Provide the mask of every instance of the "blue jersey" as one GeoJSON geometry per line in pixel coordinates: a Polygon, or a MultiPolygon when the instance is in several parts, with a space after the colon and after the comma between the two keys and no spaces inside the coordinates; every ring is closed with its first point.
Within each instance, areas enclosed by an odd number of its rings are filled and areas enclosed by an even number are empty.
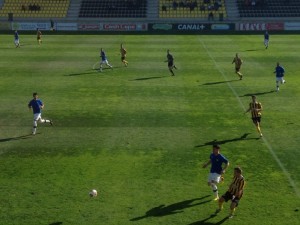
{"type": "Polygon", "coordinates": [[[37,99],[38,100],[33,99],[29,102],[28,107],[29,107],[33,109],[33,113],[35,114],[37,113],[41,113],[41,106],[43,106],[43,104],[41,100],[37,99]]]}
{"type": "Polygon", "coordinates": [[[18,32],[15,32],[14,36],[16,41],[17,39],[18,41],[19,37],[18,32]]]}
{"type": "Polygon", "coordinates": [[[282,66],[278,66],[275,68],[275,72],[273,73],[276,73],[276,77],[283,77],[285,72],[284,68],[282,66]]]}
{"type": "Polygon", "coordinates": [[[269,35],[270,34],[266,33],[264,35],[265,40],[269,40],[269,35]]]}
{"type": "Polygon", "coordinates": [[[107,60],[106,55],[104,51],[101,51],[100,58],[101,56],[102,61],[103,61],[107,60]]]}
{"type": "Polygon", "coordinates": [[[228,160],[221,154],[216,155],[212,154],[210,156],[211,164],[211,168],[210,172],[212,173],[216,173],[221,174],[222,169],[222,165],[223,163],[227,164],[228,162],[228,160]]]}

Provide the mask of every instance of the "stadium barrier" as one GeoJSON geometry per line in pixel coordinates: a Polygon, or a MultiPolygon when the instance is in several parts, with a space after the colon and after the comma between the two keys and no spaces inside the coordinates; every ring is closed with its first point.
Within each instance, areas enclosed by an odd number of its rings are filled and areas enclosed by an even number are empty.
{"type": "MultiPolygon", "coordinates": [[[[61,32],[65,31],[67,32],[72,31],[80,33],[81,32],[99,32],[115,34],[116,33],[139,33],[141,32],[151,34],[195,34],[233,33],[237,34],[241,32],[253,33],[267,30],[276,32],[291,31],[300,31],[300,22],[249,22],[227,23],[154,23],[132,22],[125,23],[109,22],[106,23],[96,22],[55,22],[55,30],[61,32]]],[[[47,31],[51,31],[51,23],[46,21],[42,22],[13,22],[6,21],[4,22],[0,22],[0,30],[3,31],[15,30],[32,31],[36,31],[36,29],[47,31]]]]}

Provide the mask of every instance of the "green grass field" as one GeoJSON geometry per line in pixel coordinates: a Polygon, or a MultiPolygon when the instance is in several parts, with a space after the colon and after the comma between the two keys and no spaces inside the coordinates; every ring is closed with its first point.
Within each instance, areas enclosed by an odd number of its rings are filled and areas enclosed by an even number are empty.
{"type": "Polygon", "coordinates": [[[210,225],[215,224],[248,225],[297,225],[300,220],[300,159],[299,142],[300,125],[299,104],[300,90],[299,63],[300,35],[271,35],[270,49],[264,50],[263,35],[200,35],[178,35],[162,36],[148,35],[45,35],[41,46],[37,45],[35,35],[24,35],[20,32],[21,48],[15,49],[12,35],[1,35],[0,86],[0,225],[188,225],[210,225]],[[220,194],[224,194],[232,178],[232,169],[239,164],[242,168],[247,182],[244,195],[233,219],[227,219],[229,203],[225,204],[224,210],[216,216],[212,216],[217,206],[207,182],[208,168],[203,169],[202,164],[207,161],[211,152],[211,145],[216,142],[221,144],[222,152],[232,164],[225,175],[225,183],[219,185],[220,194]],[[37,136],[30,136],[33,116],[26,106],[36,90],[44,103],[43,117],[54,120],[54,127],[39,123],[37,136]],[[251,94],[256,94],[263,107],[262,131],[265,137],[259,138],[249,114],[243,114],[251,100],[251,94]],[[287,83],[280,87],[280,92],[275,92],[275,77],[273,73],[277,60],[285,67],[287,83]],[[106,69],[101,73],[96,70],[99,66],[99,50],[102,46],[105,50],[114,70],[106,69]],[[237,51],[245,61],[242,68],[244,79],[240,81],[234,71],[232,60],[237,51]],[[168,47],[174,56],[176,66],[175,77],[171,77],[165,62],[168,47]],[[122,41],[127,49],[129,66],[125,68],[120,61],[119,48],[122,41]],[[88,194],[93,187],[98,190],[98,197],[90,198],[88,194]]]}

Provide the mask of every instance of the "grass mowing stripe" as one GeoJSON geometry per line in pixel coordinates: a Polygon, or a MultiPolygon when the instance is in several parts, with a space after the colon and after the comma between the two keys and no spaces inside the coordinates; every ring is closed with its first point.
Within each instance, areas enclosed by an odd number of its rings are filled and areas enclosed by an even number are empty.
{"type": "MultiPolygon", "coordinates": [[[[263,140],[272,156],[275,160],[285,175],[289,182],[292,187],[293,187],[294,191],[298,198],[300,198],[300,192],[294,181],[291,177],[289,172],[286,169],[276,154],[271,145],[270,145],[265,137],[263,137],[262,140],[263,140]]],[[[219,66],[214,58],[211,54],[203,40],[199,39],[200,43],[201,41],[202,46],[205,50],[210,59],[212,60],[215,66],[218,71],[223,77],[225,81],[228,81],[228,79],[224,72],[223,71],[219,66]]],[[[235,90],[230,83],[231,82],[226,82],[228,86],[231,90],[238,101],[243,110],[245,111],[246,109],[241,100],[239,96],[235,90]]]]}

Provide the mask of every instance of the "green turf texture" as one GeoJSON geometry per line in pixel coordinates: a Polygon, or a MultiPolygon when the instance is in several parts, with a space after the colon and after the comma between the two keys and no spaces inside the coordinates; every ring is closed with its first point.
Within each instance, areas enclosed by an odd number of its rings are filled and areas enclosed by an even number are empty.
{"type": "Polygon", "coordinates": [[[172,35],[168,36],[140,35],[44,35],[43,44],[39,46],[34,35],[24,35],[20,32],[21,49],[13,46],[13,35],[1,35],[0,88],[0,225],[7,225],[132,225],[210,225],[214,224],[289,225],[300,224],[300,187],[299,114],[300,80],[298,66],[300,58],[300,35],[270,35],[270,47],[266,51],[263,44],[263,35],[172,35]],[[238,165],[242,167],[247,184],[244,195],[233,219],[226,219],[229,212],[229,203],[224,205],[224,210],[216,216],[212,216],[217,206],[207,182],[208,169],[201,166],[208,160],[213,141],[221,144],[221,151],[229,160],[231,164],[227,171],[224,184],[219,185],[220,194],[225,193],[232,178],[232,169],[238,165]],[[54,127],[39,123],[37,135],[31,137],[32,114],[26,106],[36,90],[45,105],[42,116],[54,120],[54,127]],[[249,114],[244,114],[254,93],[263,106],[262,130],[264,138],[259,138],[249,114]],[[277,60],[285,67],[287,83],[280,87],[280,92],[275,92],[275,77],[273,73],[277,60]],[[110,63],[114,66],[114,70],[106,69],[101,73],[94,69],[99,67],[99,51],[101,47],[105,49],[110,63]],[[240,82],[231,63],[237,51],[244,61],[242,68],[244,79],[240,82]],[[173,53],[178,70],[174,70],[176,77],[171,77],[165,62],[167,48],[173,53]],[[119,52],[120,43],[124,43],[128,53],[129,66],[125,67],[121,64],[119,52]],[[99,196],[91,199],[88,194],[91,189],[97,189],[99,196]]]}

